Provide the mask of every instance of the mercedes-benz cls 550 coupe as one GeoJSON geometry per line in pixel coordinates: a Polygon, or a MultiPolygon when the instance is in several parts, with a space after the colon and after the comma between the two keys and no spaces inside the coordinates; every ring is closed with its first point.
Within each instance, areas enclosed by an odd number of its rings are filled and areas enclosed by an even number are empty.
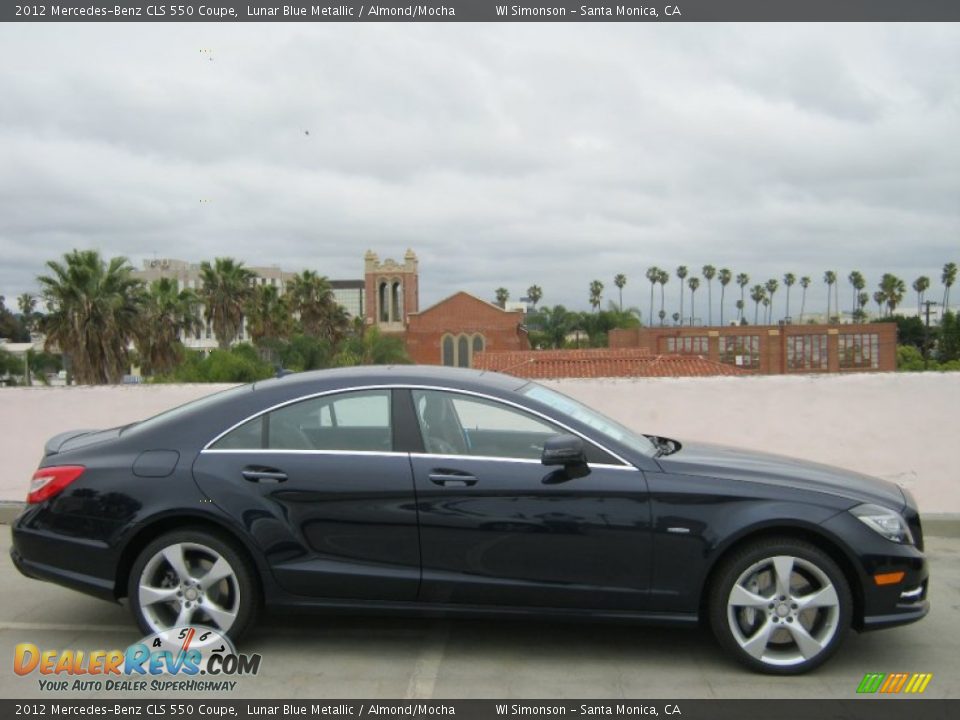
{"type": "Polygon", "coordinates": [[[836,650],[850,629],[865,631],[914,622],[928,613],[928,572],[918,511],[912,496],[897,485],[846,470],[783,457],[636,432],[544,385],[505,375],[439,367],[363,367],[297,374],[229,389],[124,428],[65,432],[48,440],[24,509],[13,526],[12,560],[22,573],[114,601],[126,600],[144,634],[187,625],[210,626],[237,639],[267,607],[544,619],[580,617],[709,626],[723,648],[751,669],[786,675],[819,666],[836,650]]]}

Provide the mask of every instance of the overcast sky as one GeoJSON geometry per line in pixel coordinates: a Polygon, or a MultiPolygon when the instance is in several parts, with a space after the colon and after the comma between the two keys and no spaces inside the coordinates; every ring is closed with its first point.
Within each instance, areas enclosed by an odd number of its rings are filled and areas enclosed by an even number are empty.
{"type": "MultiPolygon", "coordinates": [[[[864,271],[872,293],[882,272],[893,271],[910,283],[921,273],[931,276],[939,300],[941,266],[948,260],[960,262],[960,25],[354,24],[136,25],[61,24],[0,26],[0,295],[34,291],[45,261],[77,247],[141,261],[156,256],[198,261],[228,254],[251,264],[314,269],[333,278],[360,278],[365,249],[398,259],[411,246],[421,259],[421,308],[461,288],[488,299],[501,284],[517,299],[532,282],[544,287],[543,303],[587,308],[589,280],[601,279],[614,300],[613,274],[626,273],[625,303],[648,309],[647,267],[714,264],[762,281],[788,271],[813,276],[812,309],[823,304],[823,270],[834,269],[841,275],[841,306],[849,307],[848,271],[864,271]]],[[[676,277],[666,287],[668,303],[677,304],[676,277]]]]}

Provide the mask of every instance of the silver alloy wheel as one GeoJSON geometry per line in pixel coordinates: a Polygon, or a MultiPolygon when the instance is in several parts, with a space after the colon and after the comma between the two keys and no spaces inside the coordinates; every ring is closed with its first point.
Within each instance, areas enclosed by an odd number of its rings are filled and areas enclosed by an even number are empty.
{"type": "Polygon", "coordinates": [[[138,582],[138,600],[143,618],[155,633],[176,627],[193,624],[211,626],[225,633],[233,626],[240,608],[239,584],[235,571],[224,557],[208,546],[193,542],[170,544],[153,555],[144,567],[138,582]]]}
{"type": "Polygon", "coordinates": [[[802,558],[783,555],[764,559],[751,565],[739,576],[731,589],[727,603],[727,619],[734,638],[743,650],[762,663],[779,666],[798,665],[814,658],[826,649],[837,632],[840,613],[839,598],[836,589],[824,571],[815,564],[802,558]]]}

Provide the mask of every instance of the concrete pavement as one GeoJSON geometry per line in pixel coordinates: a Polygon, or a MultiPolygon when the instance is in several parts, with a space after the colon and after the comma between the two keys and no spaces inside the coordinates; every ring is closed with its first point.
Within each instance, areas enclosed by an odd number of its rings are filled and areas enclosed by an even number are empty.
{"type": "MultiPolygon", "coordinates": [[[[932,574],[931,590],[932,612],[925,620],[911,626],[861,635],[852,634],[836,656],[821,669],[806,676],[782,679],[753,674],[725,658],[707,632],[634,626],[514,621],[454,621],[310,615],[266,618],[242,643],[240,651],[261,653],[263,660],[260,675],[240,679],[236,691],[216,696],[221,699],[256,698],[604,698],[743,698],[768,697],[851,698],[866,672],[934,672],[924,697],[960,698],[960,664],[956,649],[960,641],[960,539],[929,537],[927,542],[932,574]]],[[[22,577],[6,558],[10,541],[4,528],[0,549],[0,698],[55,697],[40,691],[36,675],[18,678],[11,669],[15,644],[30,641],[45,649],[121,649],[140,638],[125,608],[22,577]]],[[[84,697],[82,692],[58,697],[84,697]]]]}

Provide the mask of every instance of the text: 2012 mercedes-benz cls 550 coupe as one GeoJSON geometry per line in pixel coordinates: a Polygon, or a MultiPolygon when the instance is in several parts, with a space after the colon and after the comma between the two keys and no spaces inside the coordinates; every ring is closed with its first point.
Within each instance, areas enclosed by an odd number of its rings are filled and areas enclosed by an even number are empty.
{"type": "Polygon", "coordinates": [[[914,622],[928,613],[927,570],[917,507],[910,495],[893,484],[851,472],[787,458],[636,433],[552,389],[510,376],[447,368],[403,366],[312,372],[237,387],[121,429],[63,433],[48,441],[25,508],[13,527],[12,559],[23,573],[112,600],[126,598],[141,629],[148,634],[188,624],[214,627],[236,638],[254,622],[263,606],[543,618],[600,617],[681,624],[708,622],[720,643],[733,656],[755,670],[796,674],[821,664],[836,650],[850,628],[867,630],[914,622]]]}

